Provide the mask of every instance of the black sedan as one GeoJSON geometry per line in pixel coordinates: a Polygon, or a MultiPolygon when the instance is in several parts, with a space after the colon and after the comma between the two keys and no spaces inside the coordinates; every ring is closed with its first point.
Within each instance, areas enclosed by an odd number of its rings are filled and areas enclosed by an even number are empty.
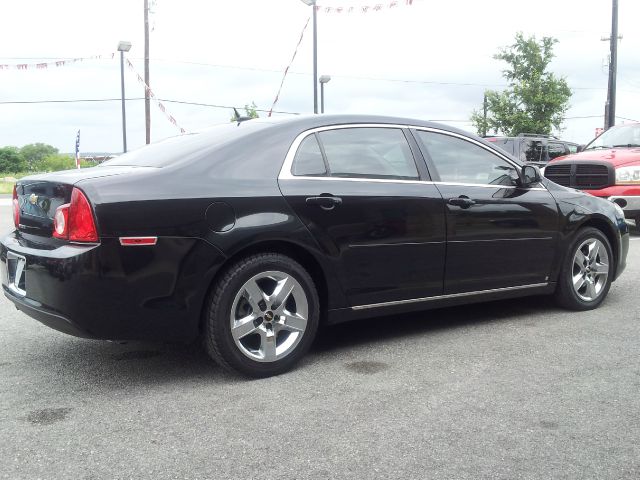
{"type": "Polygon", "coordinates": [[[210,355],[223,366],[253,376],[275,375],[292,367],[308,350],[321,322],[334,323],[364,317],[528,295],[553,294],[562,306],[577,310],[596,308],[605,298],[611,284],[624,270],[628,246],[628,231],[622,211],[615,204],[544,180],[534,166],[527,166],[483,140],[450,127],[416,120],[369,116],[314,116],[272,121],[255,120],[219,126],[204,132],[169,139],[121,156],[98,167],[26,177],[17,183],[14,195],[15,230],[1,240],[0,255],[4,293],[22,311],[56,330],[91,339],[193,341],[202,337],[210,355]]]}

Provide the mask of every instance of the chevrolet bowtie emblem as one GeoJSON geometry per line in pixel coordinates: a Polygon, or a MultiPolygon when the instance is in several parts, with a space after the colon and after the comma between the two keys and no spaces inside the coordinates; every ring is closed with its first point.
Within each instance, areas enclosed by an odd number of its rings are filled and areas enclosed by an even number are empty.
{"type": "Polygon", "coordinates": [[[38,196],[32,193],[29,198],[29,202],[34,205],[37,203],[38,197],[38,196]]]}

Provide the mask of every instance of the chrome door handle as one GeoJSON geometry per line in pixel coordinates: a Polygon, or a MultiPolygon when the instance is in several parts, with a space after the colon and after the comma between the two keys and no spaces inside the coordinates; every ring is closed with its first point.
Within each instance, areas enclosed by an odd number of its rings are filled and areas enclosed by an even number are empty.
{"type": "Polygon", "coordinates": [[[320,207],[325,210],[330,210],[337,206],[341,205],[342,201],[341,197],[337,197],[330,195],[320,195],[322,196],[306,197],[306,205],[315,205],[320,207]]]}
{"type": "Polygon", "coordinates": [[[452,205],[457,206],[464,209],[468,208],[475,204],[476,202],[468,197],[463,195],[461,195],[461,196],[453,198],[448,199],[448,204],[452,205]]]}

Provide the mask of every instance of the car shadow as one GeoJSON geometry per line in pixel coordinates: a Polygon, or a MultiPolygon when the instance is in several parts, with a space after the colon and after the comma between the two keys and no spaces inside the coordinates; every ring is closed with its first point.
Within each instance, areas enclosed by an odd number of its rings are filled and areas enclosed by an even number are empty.
{"type": "MultiPolygon", "coordinates": [[[[141,342],[111,343],[60,336],[56,341],[46,343],[30,360],[36,363],[37,371],[49,380],[64,384],[91,385],[95,388],[111,391],[115,389],[136,386],[151,388],[164,385],[209,383],[213,385],[236,383],[244,377],[226,372],[211,360],[199,342],[190,345],[141,342]]],[[[364,344],[381,343],[400,338],[427,335],[443,330],[452,330],[473,325],[513,321],[515,317],[522,317],[521,321],[531,323],[528,315],[557,311],[551,297],[526,297],[524,298],[445,308],[409,314],[370,318],[322,328],[312,348],[313,363],[322,362],[322,355],[352,349],[364,344]]]]}
{"type": "Polygon", "coordinates": [[[56,341],[43,344],[38,352],[29,356],[30,370],[50,381],[71,387],[91,385],[91,389],[110,391],[133,387],[131,386],[150,388],[181,384],[201,384],[206,381],[215,384],[224,384],[237,381],[239,377],[225,371],[212,361],[200,343],[186,344],[140,342],[112,342],[82,339],[61,335],[56,341]]]}
{"type": "MultiPolygon", "coordinates": [[[[45,343],[37,353],[29,357],[29,361],[36,364],[34,371],[50,380],[68,386],[92,384],[95,388],[107,391],[134,386],[152,387],[184,383],[201,385],[207,383],[214,385],[236,383],[244,377],[226,372],[211,360],[199,342],[190,345],[141,342],[113,343],[73,338],[61,335],[54,341],[45,343]]],[[[524,325],[531,324],[530,315],[557,311],[557,307],[545,297],[526,297],[521,299],[505,300],[425,311],[416,313],[370,318],[322,328],[311,350],[312,363],[322,362],[322,355],[353,349],[365,344],[388,342],[395,339],[428,335],[444,330],[452,330],[473,325],[522,320],[524,325]]],[[[300,368],[304,369],[307,362],[303,361],[300,368]]]]}
{"type": "Polygon", "coordinates": [[[369,318],[326,327],[322,329],[315,343],[313,350],[319,353],[351,348],[365,343],[382,342],[403,337],[431,334],[441,330],[450,330],[474,325],[505,322],[519,316],[523,322],[530,321],[527,325],[532,326],[528,315],[558,311],[552,296],[533,296],[515,299],[503,300],[430,310],[413,313],[369,318]]]}

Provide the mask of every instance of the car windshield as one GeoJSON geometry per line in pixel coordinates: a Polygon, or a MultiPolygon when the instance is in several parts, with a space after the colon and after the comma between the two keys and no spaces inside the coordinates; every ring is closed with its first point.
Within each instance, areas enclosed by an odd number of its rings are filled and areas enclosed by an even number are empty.
{"type": "Polygon", "coordinates": [[[640,146],[640,123],[638,124],[622,125],[611,128],[592,141],[584,150],[601,149],[620,147],[636,147],[640,146]]]}

